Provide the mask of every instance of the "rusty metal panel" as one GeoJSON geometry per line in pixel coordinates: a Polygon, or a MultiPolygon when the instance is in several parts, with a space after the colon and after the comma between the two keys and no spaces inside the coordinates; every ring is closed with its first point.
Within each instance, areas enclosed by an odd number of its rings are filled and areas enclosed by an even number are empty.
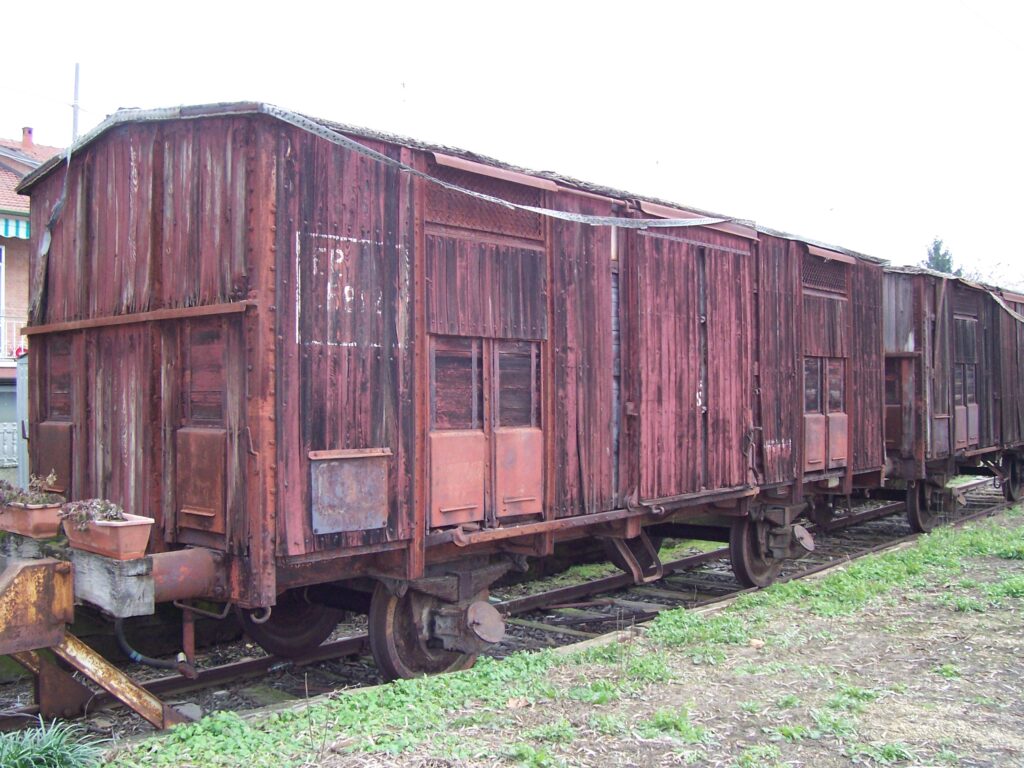
{"type": "Polygon", "coordinates": [[[176,521],[178,529],[189,528],[217,534],[225,534],[227,526],[225,504],[227,438],[225,429],[186,427],[176,431],[176,470],[175,479],[177,506],[176,521]]]}
{"type": "Polygon", "coordinates": [[[799,445],[801,430],[800,409],[793,405],[802,402],[802,349],[799,343],[800,318],[799,281],[801,259],[800,244],[762,234],[759,245],[758,338],[757,346],[760,420],[760,445],[762,483],[775,484],[791,481],[797,473],[796,463],[800,454],[799,445]]]}
{"type": "Polygon", "coordinates": [[[438,527],[483,520],[485,479],[487,468],[487,438],[482,431],[471,430],[431,431],[428,442],[430,457],[430,527],[438,527]]]}
{"type": "Polygon", "coordinates": [[[356,452],[349,452],[343,457],[310,461],[312,531],[317,535],[382,528],[387,525],[389,508],[388,489],[388,469],[390,452],[373,451],[362,455],[356,452]]]}
{"type": "Polygon", "coordinates": [[[496,480],[495,503],[497,517],[505,517],[542,514],[543,510],[543,473],[544,439],[543,432],[538,428],[500,427],[495,429],[495,476],[496,480]]]}
{"type": "Polygon", "coordinates": [[[73,434],[73,425],[69,422],[53,422],[47,421],[38,425],[36,436],[37,443],[33,468],[35,474],[46,477],[52,471],[58,480],[51,486],[60,493],[69,493],[71,489],[71,469],[73,434]]]}
{"type": "Polygon", "coordinates": [[[957,450],[966,449],[969,445],[968,415],[966,406],[954,406],[954,423],[955,445],[957,450]]]}
{"type": "Polygon", "coordinates": [[[828,449],[827,454],[827,468],[832,469],[846,466],[848,462],[848,413],[830,413],[827,417],[828,449]]]}
{"type": "Polygon", "coordinates": [[[63,637],[66,624],[74,620],[71,564],[50,559],[9,559],[0,557],[0,655],[32,650],[55,645],[63,637]]]}
{"type": "Polygon", "coordinates": [[[804,472],[819,472],[826,469],[827,451],[828,446],[827,435],[827,417],[822,413],[804,414],[804,472]]]}
{"type": "MultiPolygon", "coordinates": [[[[610,229],[554,220],[550,233],[552,312],[549,348],[552,364],[550,385],[546,390],[553,407],[547,412],[550,420],[546,427],[550,437],[550,498],[557,518],[610,510],[616,503],[615,475],[618,446],[615,441],[612,386],[614,363],[612,354],[613,322],[612,289],[613,247],[619,236],[610,229]]],[[[577,197],[559,198],[559,208],[594,215],[611,215],[612,207],[606,202],[577,197]]]]}
{"type": "Polygon", "coordinates": [[[547,279],[543,250],[436,235],[426,235],[426,250],[428,331],[432,333],[491,338],[522,339],[545,339],[547,335],[547,279]]]}
{"type": "Polygon", "coordinates": [[[966,405],[966,417],[967,427],[966,431],[967,437],[967,443],[970,447],[979,445],[980,429],[980,412],[978,403],[974,403],[966,405]]]}

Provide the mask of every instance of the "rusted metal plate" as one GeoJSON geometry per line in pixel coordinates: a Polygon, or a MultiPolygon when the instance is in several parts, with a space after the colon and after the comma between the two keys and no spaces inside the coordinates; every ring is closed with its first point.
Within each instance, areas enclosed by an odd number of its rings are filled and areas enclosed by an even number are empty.
{"type": "Polygon", "coordinates": [[[980,409],[978,403],[973,403],[966,406],[967,438],[968,445],[973,446],[977,446],[979,442],[980,424],[980,409]]]}
{"type": "Polygon", "coordinates": [[[18,560],[0,557],[0,655],[32,650],[56,645],[64,635],[65,625],[74,621],[71,563],[49,559],[18,560]]]}
{"type": "Polygon", "coordinates": [[[47,421],[38,425],[35,461],[32,467],[33,472],[43,478],[53,472],[56,476],[56,482],[52,484],[53,489],[62,493],[69,493],[71,489],[71,468],[73,432],[71,422],[61,422],[47,421]]]}
{"type": "Polygon", "coordinates": [[[827,453],[827,417],[823,414],[804,414],[804,471],[809,472],[818,472],[826,469],[827,453]]]}
{"type": "Polygon", "coordinates": [[[828,444],[827,463],[828,468],[832,469],[846,466],[848,461],[848,415],[844,413],[830,413],[827,417],[828,444]]]}
{"type": "Polygon", "coordinates": [[[175,481],[177,504],[176,524],[178,529],[189,528],[219,534],[226,533],[225,494],[225,479],[227,443],[225,430],[216,428],[186,427],[176,431],[176,470],[175,481]]]}
{"type": "Polygon", "coordinates": [[[388,488],[388,472],[389,456],[371,448],[368,455],[310,461],[312,532],[317,535],[382,528],[387,524],[389,507],[388,488]]]}
{"type": "Polygon", "coordinates": [[[495,506],[498,517],[542,514],[543,510],[543,468],[544,464],[543,433],[539,428],[519,428],[499,427],[494,432],[496,477],[495,506]]]}
{"type": "Polygon", "coordinates": [[[430,470],[430,527],[438,527],[483,520],[484,515],[484,500],[485,476],[487,469],[487,438],[482,431],[453,430],[449,431],[434,431],[429,434],[430,470]]]}
{"type": "Polygon", "coordinates": [[[957,450],[966,449],[969,444],[967,406],[954,406],[954,424],[955,446],[957,450]]]}

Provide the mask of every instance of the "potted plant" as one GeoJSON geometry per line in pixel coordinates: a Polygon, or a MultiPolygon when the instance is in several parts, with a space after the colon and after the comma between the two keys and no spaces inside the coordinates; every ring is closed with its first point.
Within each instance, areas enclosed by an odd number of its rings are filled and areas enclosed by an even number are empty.
{"type": "Polygon", "coordinates": [[[54,537],[59,533],[61,505],[66,501],[63,496],[50,490],[57,481],[55,473],[51,472],[48,476],[41,478],[35,475],[31,476],[28,489],[18,488],[5,481],[0,481],[0,529],[35,539],[45,539],[54,537]]]}
{"type": "Polygon", "coordinates": [[[65,503],[59,515],[64,519],[64,530],[72,548],[90,552],[119,560],[129,560],[144,557],[154,519],[127,513],[116,503],[103,499],[87,499],[65,503]]]}

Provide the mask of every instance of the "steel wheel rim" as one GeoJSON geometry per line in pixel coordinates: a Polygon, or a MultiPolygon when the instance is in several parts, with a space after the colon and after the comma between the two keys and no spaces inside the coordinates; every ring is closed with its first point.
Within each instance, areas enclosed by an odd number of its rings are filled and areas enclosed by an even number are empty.
{"type": "Polygon", "coordinates": [[[252,620],[252,612],[240,608],[237,613],[241,625],[247,636],[269,653],[287,658],[293,658],[313,650],[329,637],[340,620],[343,612],[331,608],[306,602],[303,597],[292,592],[287,592],[278,597],[278,602],[271,611],[270,620],[261,624],[252,620]]]}
{"type": "Polygon", "coordinates": [[[752,522],[748,516],[734,522],[730,534],[729,548],[733,571],[738,581],[748,587],[765,587],[774,582],[782,567],[782,561],[760,555],[758,537],[760,524],[752,522]]]}
{"type": "Polygon", "coordinates": [[[414,623],[411,592],[407,592],[400,598],[391,593],[383,584],[378,584],[372,597],[369,621],[369,632],[371,651],[380,672],[388,680],[405,679],[460,670],[469,668],[476,661],[476,655],[430,648],[420,639],[414,623]]]}

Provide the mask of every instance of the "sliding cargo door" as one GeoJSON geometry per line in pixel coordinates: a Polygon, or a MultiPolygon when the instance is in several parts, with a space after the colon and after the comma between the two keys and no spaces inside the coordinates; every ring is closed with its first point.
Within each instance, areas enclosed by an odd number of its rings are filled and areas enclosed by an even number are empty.
{"type": "Polygon", "coordinates": [[[629,289],[635,292],[635,317],[630,319],[630,343],[636,345],[640,391],[632,393],[626,405],[628,417],[634,397],[639,396],[639,498],[648,501],[740,486],[748,481],[749,462],[743,448],[752,421],[749,406],[750,380],[749,312],[752,293],[751,257],[744,243],[729,244],[699,241],[695,237],[715,237],[709,233],[676,236],[659,233],[634,234],[629,255],[629,289]]]}

